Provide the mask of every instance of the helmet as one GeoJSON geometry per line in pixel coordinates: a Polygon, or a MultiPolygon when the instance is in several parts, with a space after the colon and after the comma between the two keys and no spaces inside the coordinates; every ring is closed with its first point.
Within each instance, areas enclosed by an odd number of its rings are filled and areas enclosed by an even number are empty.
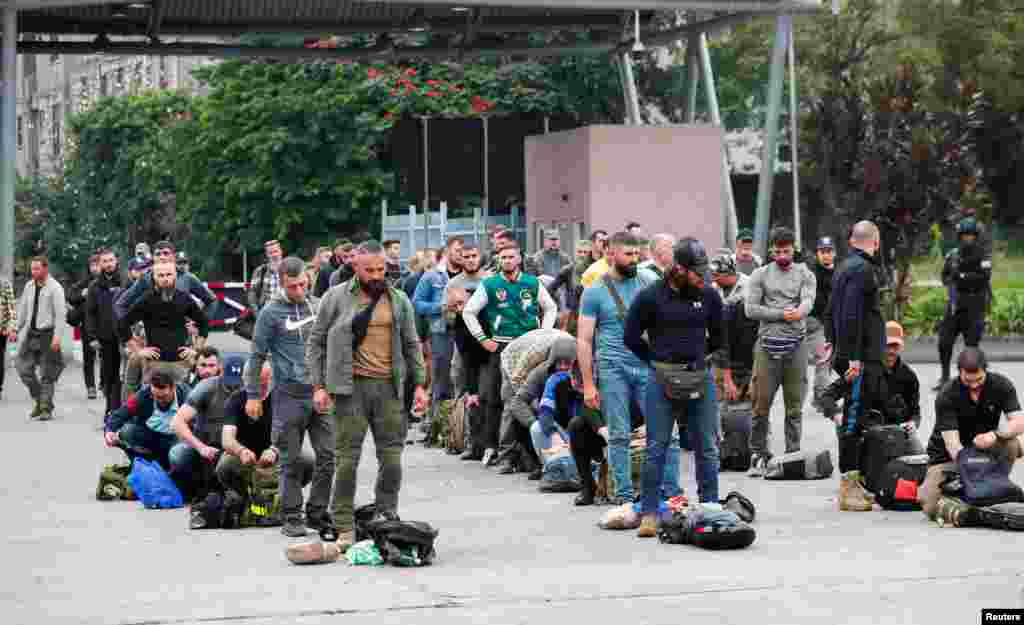
{"type": "Polygon", "coordinates": [[[693,237],[685,237],[676,244],[673,251],[673,257],[675,264],[702,275],[706,272],[709,266],[708,257],[704,247],[700,241],[693,237]]]}
{"type": "Polygon", "coordinates": [[[956,231],[957,236],[966,235],[979,235],[979,228],[976,219],[969,217],[964,219],[963,219],[957,224],[956,231]]]}
{"type": "Polygon", "coordinates": [[[728,275],[735,275],[737,271],[736,265],[731,253],[720,253],[712,258],[710,264],[710,269],[713,274],[728,275]]]}

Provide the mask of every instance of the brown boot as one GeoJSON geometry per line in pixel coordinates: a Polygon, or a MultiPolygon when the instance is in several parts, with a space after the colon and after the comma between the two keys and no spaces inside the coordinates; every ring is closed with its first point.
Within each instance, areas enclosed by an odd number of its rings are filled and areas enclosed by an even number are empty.
{"type": "Polygon", "coordinates": [[[871,511],[873,507],[873,502],[867,498],[867,494],[860,482],[860,471],[851,471],[841,476],[838,502],[839,510],[844,511],[871,511]]]}
{"type": "Polygon", "coordinates": [[[645,515],[642,519],[637,535],[640,538],[653,538],[657,536],[657,520],[655,515],[645,515]]]}

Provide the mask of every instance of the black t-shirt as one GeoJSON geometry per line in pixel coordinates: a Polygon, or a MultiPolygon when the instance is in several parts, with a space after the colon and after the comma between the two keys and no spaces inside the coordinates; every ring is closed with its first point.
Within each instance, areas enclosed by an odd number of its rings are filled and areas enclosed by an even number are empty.
{"type": "Polygon", "coordinates": [[[928,445],[929,465],[952,462],[942,437],[942,432],[958,430],[961,443],[964,447],[973,447],[973,440],[978,434],[997,430],[1002,414],[1010,414],[1022,410],[1013,383],[1001,374],[988,372],[978,403],[971,402],[968,389],[956,378],[944,386],[936,400],[936,420],[934,429],[928,445]]]}
{"type": "Polygon", "coordinates": [[[258,456],[271,446],[272,403],[270,394],[263,402],[263,414],[259,419],[254,421],[245,413],[245,405],[248,398],[246,390],[241,389],[229,398],[224,408],[224,426],[236,426],[238,429],[236,437],[239,443],[250,450],[258,456]]]}

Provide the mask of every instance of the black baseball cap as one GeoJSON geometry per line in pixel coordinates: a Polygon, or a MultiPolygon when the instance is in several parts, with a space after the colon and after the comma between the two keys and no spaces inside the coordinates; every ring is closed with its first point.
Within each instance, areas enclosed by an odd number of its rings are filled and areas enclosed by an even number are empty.
{"type": "Polygon", "coordinates": [[[835,249],[834,241],[832,237],[825,236],[818,239],[816,247],[817,250],[826,249],[835,249]]]}

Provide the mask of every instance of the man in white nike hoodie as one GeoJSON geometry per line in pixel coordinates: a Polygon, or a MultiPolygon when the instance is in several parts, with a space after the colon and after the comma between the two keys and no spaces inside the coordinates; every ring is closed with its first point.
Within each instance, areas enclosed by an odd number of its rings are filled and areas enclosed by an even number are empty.
{"type": "MultiPolygon", "coordinates": [[[[328,509],[335,464],[335,427],[332,415],[316,412],[313,403],[313,389],[307,372],[305,354],[307,340],[311,333],[320,302],[307,293],[309,287],[304,262],[295,256],[282,259],[278,268],[280,289],[271,295],[269,303],[263,307],[258,315],[252,343],[252,350],[244,382],[249,397],[261,397],[259,373],[268,357],[272,363],[273,395],[272,449],[278,454],[281,466],[280,491],[284,524],[281,532],[290,537],[306,536],[307,526],[317,531],[332,528],[334,524],[328,509]],[[303,437],[308,434],[315,456],[315,467],[304,523],[302,516],[302,464],[300,460],[303,437]]],[[[262,402],[257,399],[246,402],[246,414],[254,420],[262,415],[262,402]]]]}

